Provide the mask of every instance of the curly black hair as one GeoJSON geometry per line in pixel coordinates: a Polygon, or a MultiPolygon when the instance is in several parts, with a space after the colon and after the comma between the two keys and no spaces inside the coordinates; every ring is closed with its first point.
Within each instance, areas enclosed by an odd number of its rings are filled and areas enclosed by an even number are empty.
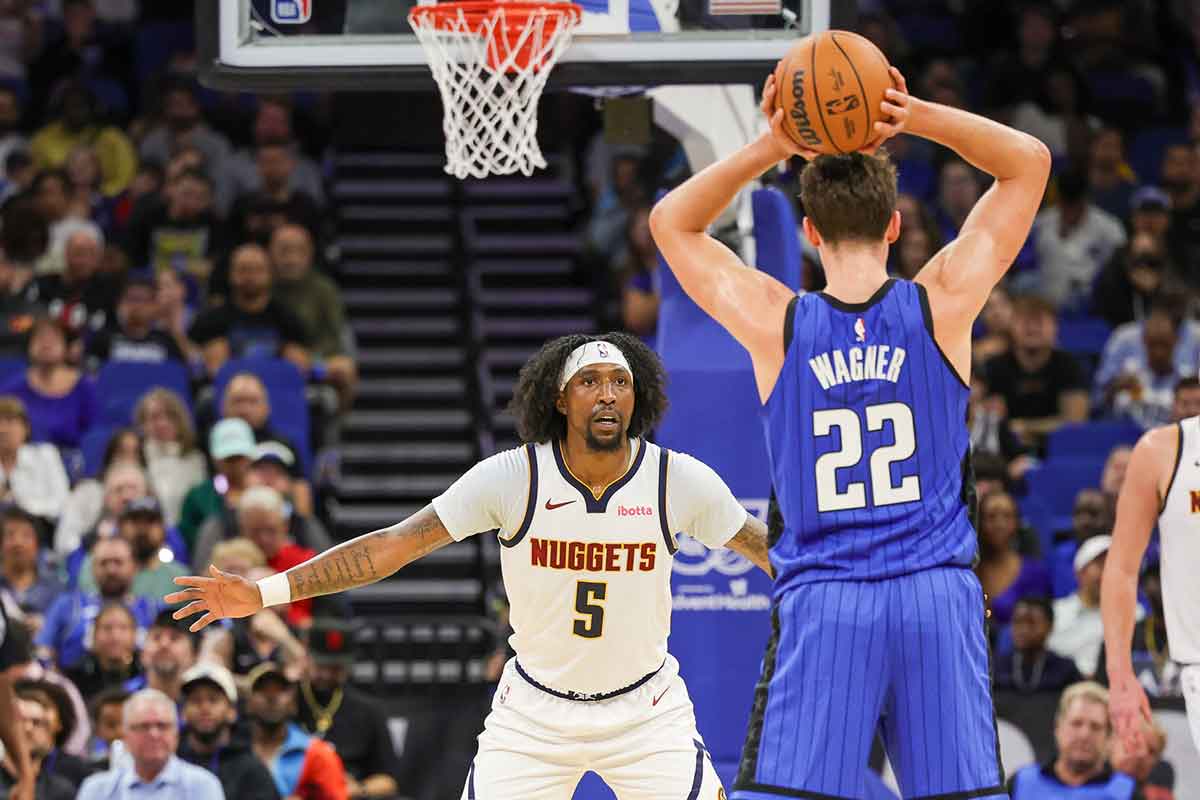
{"type": "Polygon", "coordinates": [[[635,405],[628,431],[628,437],[640,437],[650,432],[659,423],[668,405],[665,370],[659,356],[635,336],[621,332],[612,332],[596,336],[580,334],[568,335],[549,341],[522,367],[509,409],[516,419],[518,432],[523,442],[545,442],[566,437],[566,417],[556,408],[561,373],[567,358],[576,348],[590,341],[604,341],[617,347],[625,356],[631,368],[635,395],[635,405]]]}

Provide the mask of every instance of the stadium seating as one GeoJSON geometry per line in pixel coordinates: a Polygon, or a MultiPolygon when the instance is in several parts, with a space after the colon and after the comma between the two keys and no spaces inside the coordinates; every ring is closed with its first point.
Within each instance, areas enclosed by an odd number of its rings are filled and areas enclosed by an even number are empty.
{"type": "Polygon", "coordinates": [[[1111,420],[1064,425],[1048,437],[1046,454],[1048,462],[1052,463],[1058,459],[1079,457],[1105,460],[1112,449],[1120,445],[1133,445],[1142,433],[1142,429],[1133,423],[1122,420],[1111,420]]]}
{"type": "Polygon", "coordinates": [[[305,393],[306,381],[296,366],[283,359],[244,358],[227,361],[218,372],[213,382],[216,409],[221,409],[225,389],[231,378],[240,372],[249,372],[258,376],[265,386],[270,406],[269,427],[292,441],[306,475],[313,465],[310,441],[310,418],[305,393]]]}
{"type": "Polygon", "coordinates": [[[101,401],[98,425],[123,426],[132,424],[137,403],[144,394],[157,387],[167,388],[179,395],[190,408],[191,396],[190,379],[187,367],[180,362],[170,361],[154,364],[138,362],[120,361],[106,363],[101,367],[97,379],[97,394],[101,401]]]}

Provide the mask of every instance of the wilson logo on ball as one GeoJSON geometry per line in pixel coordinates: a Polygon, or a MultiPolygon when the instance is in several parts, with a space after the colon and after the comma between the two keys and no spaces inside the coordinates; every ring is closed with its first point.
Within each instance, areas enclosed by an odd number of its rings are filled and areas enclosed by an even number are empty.
{"type": "Polygon", "coordinates": [[[798,69],[793,72],[792,79],[792,90],[795,104],[790,111],[790,116],[795,125],[795,134],[805,144],[812,146],[819,146],[824,142],[813,128],[804,101],[804,86],[805,70],[798,69]]]}

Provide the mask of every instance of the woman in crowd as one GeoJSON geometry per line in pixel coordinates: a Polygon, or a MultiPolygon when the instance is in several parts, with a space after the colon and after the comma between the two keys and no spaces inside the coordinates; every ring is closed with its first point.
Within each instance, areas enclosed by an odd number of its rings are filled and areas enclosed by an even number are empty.
{"type": "Polygon", "coordinates": [[[1008,626],[1017,600],[1026,595],[1049,596],[1051,592],[1050,577],[1045,567],[1038,559],[1020,554],[1017,545],[1019,531],[1019,516],[1015,500],[1005,492],[992,492],[979,505],[979,521],[980,559],[976,571],[989,602],[992,622],[998,627],[1008,626]]]}
{"type": "Polygon", "coordinates": [[[100,476],[86,478],[80,481],[71,492],[65,503],[54,537],[54,549],[61,556],[66,556],[78,547],[84,535],[94,528],[104,513],[105,487],[103,482],[114,464],[131,464],[144,471],[147,466],[140,437],[132,428],[120,428],[112,434],[105,449],[100,476]]]}
{"type": "Polygon", "coordinates": [[[24,405],[16,396],[0,396],[0,503],[14,503],[32,515],[51,521],[58,520],[70,491],[70,483],[59,452],[54,445],[46,443],[30,443],[31,426],[24,405]]]}
{"type": "Polygon", "coordinates": [[[46,316],[34,321],[30,330],[27,351],[29,367],[0,388],[0,393],[15,395],[24,405],[35,441],[48,441],[60,447],[77,448],[82,437],[97,417],[97,397],[93,381],[68,363],[69,337],[67,329],[59,322],[46,316]]]}
{"type": "Polygon", "coordinates": [[[145,441],[144,453],[152,488],[163,509],[165,523],[169,526],[177,525],[185,495],[194,486],[206,480],[208,476],[207,464],[203,454],[196,445],[195,432],[188,410],[178,395],[168,389],[156,388],[141,398],[135,413],[135,421],[145,441]]]}
{"type": "Polygon", "coordinates": [[[78,665],[65,673],[87,699],[105,689],[122,686],[125,682],[141,674],[137,637],[138,623],[130,609],[122,603],[116,602],[107,605],[99,611],[94,621],[91,646],[78,665]]]}

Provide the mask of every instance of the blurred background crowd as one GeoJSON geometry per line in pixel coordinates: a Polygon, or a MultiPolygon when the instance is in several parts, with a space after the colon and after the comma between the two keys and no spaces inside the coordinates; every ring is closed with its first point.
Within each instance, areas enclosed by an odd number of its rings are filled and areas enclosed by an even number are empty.
{"type": "MultiPolygon", "coordinates": [[[[22,623],[21,705],[40,766],[39,797],[74,797],[86,776],[120,759],[168,747],[247,797],[439,796],[445,787],[404,782],[399,741],[379,705],[350,685],[361,637],[345,597],[292,604],[197,635],[170,618],[160,603],[174,577],[216,566],[254,578],[289,568],[345,536],[328,511],[338,491],[340,431],[358,395],[361,361],[344,303],[331,154],[339,134],[332,95],[220,93],[197,84],[191,3],[126,0],[1,0],[0,5],[0,530],[0,595],[22,623]]],[[[980,577],[989,599],[997,690],[1003,703],[1054,708],[1063,689],[1090,678],[1100,685],[1070,698],[1101,702],[1105,664],[1098,587],[1130,446],[1144,429],[1200,413],[1200,7],[1191,0],[992,2],[966,0],[861,0],[858,30],[877,43],[919,96],[987,114],[1042,138],[1055,156],[1051,185],[1026,247],[978,323],[969,420],[979,494],[980,577]]],[[[572,229],[596,321],[654,339],[662,271],[646,222],[655,194],[688,175],[680,144],[659,130],[642,145],[606,139],[590,97],[548,97],[542,128],[569,187],[572,229]]],[[[955,234],[988,181],[971,166],[926,142],[901,136],[887,148],[899,166],[903,230],[890,255],[890,271],[907,279],[955,234]]],[[[1177,700],[1181,690],[1164,623],[1154,545],[1142,576],[1142,611],[1133,642],[1138,673],[1156,699],[1177,700]]],[[[1147,798],[1171,797],[1168,764],[1122,764],[1147,798]]],[[[824,285],[818,256],[804,252],[803,288],[824,285]]],[[[799,162],[768,176],[794,198],[799,162]]],[[[488,595],[497,619],[493,644],[503,637],[503,599],[488,595]]],[[[493,676],[505,652],[498,644],[486,672],[493,676]]],[[[457,762],[447,783],[462,786],[457,762]]]]}

